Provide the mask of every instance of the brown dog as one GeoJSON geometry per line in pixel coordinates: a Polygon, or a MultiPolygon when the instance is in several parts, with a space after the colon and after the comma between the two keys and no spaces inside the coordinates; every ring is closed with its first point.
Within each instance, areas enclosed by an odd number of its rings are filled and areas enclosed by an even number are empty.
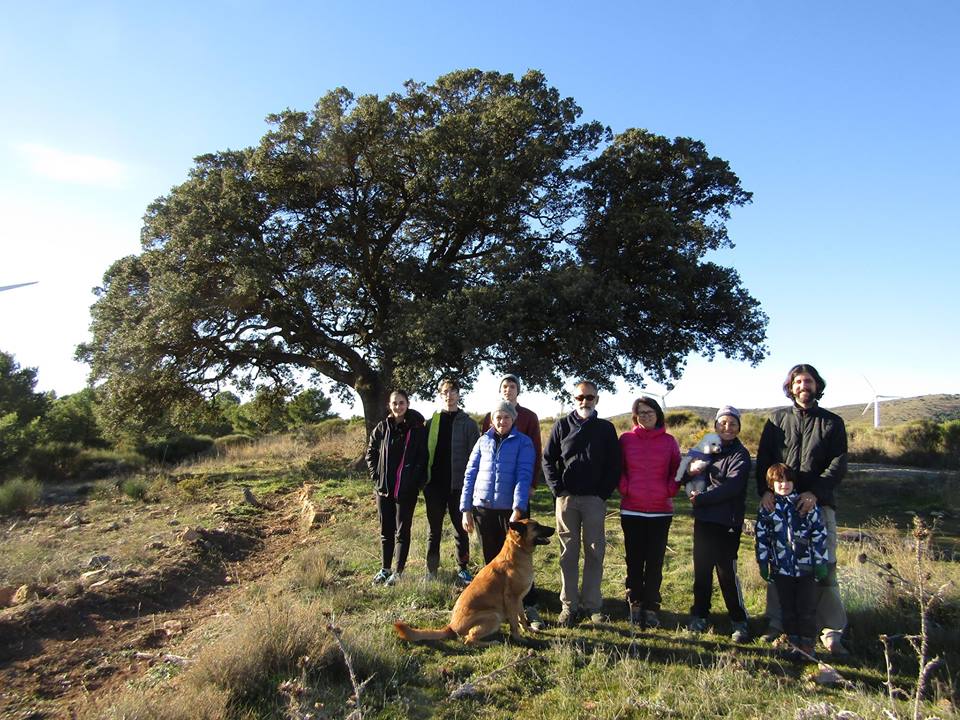
{"type": "Polygon", "coordinates": [[[451,639],[460,636],[467,645],[480,644],[481,639],[498,631],[504,621],[509,622],[511,639],[520,640],[520,625],[529,633],[531,629],[523,611],[522,600],[531,587],[533,580],[533,551],[536,546],[548,544],[556,529],[541,525],[533,520],[526,519],[510,523],[506,539],[500,553],[476,575],[459,597],[452,611],[450,623],[442,629],[418,630],[401,621],[393,624],[401,639],[409,641],[451,639]]]}

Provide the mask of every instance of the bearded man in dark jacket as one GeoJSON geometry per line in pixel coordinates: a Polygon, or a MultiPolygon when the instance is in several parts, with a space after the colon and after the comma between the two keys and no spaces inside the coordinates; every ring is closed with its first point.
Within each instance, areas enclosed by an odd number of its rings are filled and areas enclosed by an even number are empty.
{"type": "MultiPolygon", "coordinates": [[[[816,621],[821,631],[821,641],[830,654],[847,654],[841,639],[847,620],[837,580],[837,529],[834,491],[847,471],[847,437],[844,422],[839,416],[820,407],[818,401],[823,395],[826,383],[812,365],[800,364],[791,368],[783,385],[784,392],[793,402],[793,406],[775,411],[766,423],[761,436],[757,456],[757,487],[763,508],[772,510],[775,498],[766,481],[767,470],[773,463],[784,462],[797,473],[798,508],[803,516],[819,504],[826,525],[829,574],[818,586],[816,621]]],[[[775,587],[768,584],[766,614],[769,620],[768,638],[782,633],[780,608],[775,587]]]]}

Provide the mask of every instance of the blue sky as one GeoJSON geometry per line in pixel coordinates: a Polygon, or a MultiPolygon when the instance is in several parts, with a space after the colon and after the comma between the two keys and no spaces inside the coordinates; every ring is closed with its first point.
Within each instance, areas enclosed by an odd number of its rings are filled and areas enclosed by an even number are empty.
{"type": "MultiPolygon", "coordinates": [[[[735,213],[729,228],[736,247],[712,258],[735,268],[769,316],[769,358],[759,366],[691,357],[667,404],[770,406],[783,402],[778,388],[789,365],[802,361],[815,363],[829,383],[824,405],[866,402],[871,394],[865,375],[882,394],[958,393],[957,192],[960,188],[960,51],[956,42],[960,5],[950,2],[766,2],[480,3],[215,2],[113,3],[40,2],[37,7],[1,0],[0,47],[0,286],[35,279],[40,284],[0,294],[0,349],[14,354],[22,365],[39,367],[39,388],[65,394],[82,388],[87,368],[72,361],[73,347],[87,337],[92,290],[112,261],[139,250],[140,219],[148,203],[184,180],[196,154],[256,144],[267,128],[264,117],[283,108],[309,109],[324,92],[342,85],[359,94],[396,92],[406,79],[429,81],[453,69],[476,67],[520,74],[533,67],[583,108],[583,118],[600,120],[617,132],[632,127],[702,139],[712,153],[727,159],[755,200],[735,213]]],[[[467,399],[467,408],[482,409],[496,388],[487,376],[467,399]]],[[[632,389],[601,398],[601,415],[629,407],[632,389]]],[[[558,410],[554,400],[526,393],[520,401],[547,415],[558,410]]]]}

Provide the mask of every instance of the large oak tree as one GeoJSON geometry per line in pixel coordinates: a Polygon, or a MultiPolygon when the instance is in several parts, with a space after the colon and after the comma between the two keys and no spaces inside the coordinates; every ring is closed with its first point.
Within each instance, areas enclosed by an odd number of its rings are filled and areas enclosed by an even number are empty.
{"type": "Polygon", "coordinates": [[[756,361],[763,357],[766,318],[733,269],[705,261],[706,253],[730,245],[725,226],[731,208],[750,201],[727,162],[710,155],[699,141],[630,130],[615,137],[597,122],[580,123],[581,109],[532,70],[522,77],[468,69],[443,76],[431,84],[408,82],[403,91],[382,98],[339,89],[322,97],[311,112],[286,111],[268,118],[271,128],[257,147],[198,156],[187,180],[153,203],[146,213],[140,254],[119,259],[108,269],[92,310],[92,341],[78,349],[118,417],[144,419],[230,383],[287,382],[295,371],[308,370],[360,395],[368,428],[381,417],[392,385],[423,391],[448,372],[470,383],[484,363],[520,371],[529,385],[555,389],[569,376],[588,376],[607,388],[619,377],[638,384],[646,377],[668,382],[679,375],[690,352],[756,361]]]}

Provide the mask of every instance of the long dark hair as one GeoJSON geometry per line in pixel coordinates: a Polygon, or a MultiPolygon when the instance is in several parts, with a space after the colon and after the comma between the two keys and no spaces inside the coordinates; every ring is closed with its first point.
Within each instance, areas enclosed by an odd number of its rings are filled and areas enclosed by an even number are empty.
{"type": "Polygon", "coordinates": [[[632,419],[635,426],[639,425],[638,415],[639,405],[642,404],[647,406],[654,410],[657,418],[656,427],[660,428],[665,426],[665,419],[663,411],[658,402],[649,396],[641,396],[632,403],[632,419]]]}
{"type": "Polygon", "coordinates": [[[823,396],[826,385],[825,381],[820,375],[814,366],[807,364],[798,364],[791,368],[783,385],[784,394],[791,400],[795,400],[792,390],[792,382],[797,375],[803,373],[809,374],[814,380],[817,386],[817,390],[815,394],[815,399],[820,400],[823,396]]]}

